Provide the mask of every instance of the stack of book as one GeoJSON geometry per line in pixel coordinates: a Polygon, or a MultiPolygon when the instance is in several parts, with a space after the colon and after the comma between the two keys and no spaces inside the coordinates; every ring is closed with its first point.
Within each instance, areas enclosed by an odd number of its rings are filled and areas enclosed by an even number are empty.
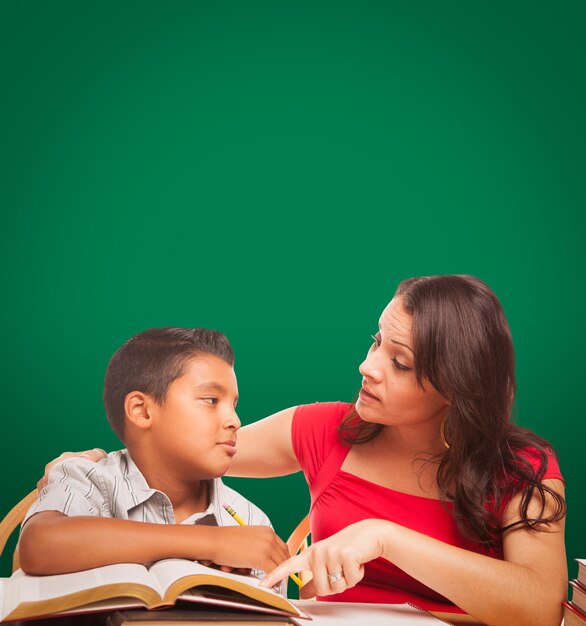
{"type": "Polygon", "coordinates": [[[571,600],[564,603],[564,626],[586,626],[586,559],[575,559],[578,563],[578,577],[570,581],[571,591],[571,600]]]}

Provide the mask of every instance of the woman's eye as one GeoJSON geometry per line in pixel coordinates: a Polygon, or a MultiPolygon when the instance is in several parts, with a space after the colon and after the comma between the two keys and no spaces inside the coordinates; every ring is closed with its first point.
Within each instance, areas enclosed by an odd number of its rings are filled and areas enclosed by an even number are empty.
{"type": "Polygon", "coordinates": [[[204,401],[212,405],[216,405],[218,401],[219,400],[215,397],[207,397],[203,398],[204,401]]]}
{"type": "Polygon", "coordinates": [[[380,341],[378,337],[374,335],[371,335],[372,340],[373,338],[374,344],[378,347],[380,345],[380,341]]]}
{"type": "Polygon", "coordinates": [[[394,365],[398,370],[406,372],[411,370],[411,368],[402,364],[398,361],[396,357],[393,357],[392,361],[394,365]]]}

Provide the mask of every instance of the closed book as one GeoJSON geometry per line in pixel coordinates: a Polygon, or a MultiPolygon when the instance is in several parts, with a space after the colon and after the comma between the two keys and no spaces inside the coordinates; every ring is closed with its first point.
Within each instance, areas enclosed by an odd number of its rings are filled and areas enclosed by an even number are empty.
{"type": "Polygon", "coordinates": [[[182,609],[168,609],[156,611],[142,610],[129,610],[116,612],[109,616],[107,621],[106,626],[223,626],[299,626],[299,623],[289,616],[256,613],[234,610],[230,611],[208,606],[182,609]]]}
{"type": "Polygon", "coordinates": [[[578,580],[585,588],[586,586],[586,559],[574,559],[577,561],[578,565],[578,580]]]}
{"type": "Polygon", "coordinates": [[[581,611],[571,602],[563,602],[564,612],[564,626],[586,626],[586,614],[581,611]]]}
{"type": "Polygon", "coordinates": [[[570,585],[572,589],[572,596],[571,600],[574,605],[583,612],[586,613],[586,586],[581,583],[578,579],[570,580],[570,585]]]}

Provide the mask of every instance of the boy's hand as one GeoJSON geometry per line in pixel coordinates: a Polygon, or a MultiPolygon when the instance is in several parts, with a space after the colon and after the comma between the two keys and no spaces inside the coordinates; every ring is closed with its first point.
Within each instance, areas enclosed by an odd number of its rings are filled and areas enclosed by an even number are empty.
{"type": "Polygon", "coordinates": [[[227,526],[218,528],[217,540],[212,548],[212,561],[217,565],[235,568],[250,568],[259,569],[267,572],[272,570],[289,557],[287,546],[276,534],[272,529],[266,526],[227,526]]]}
{"type": "Polygon", "coordinates": [[[37,482],[37,490],[40,491],[48,484],[48,477],[51,470],[55,464],[67,458],[78,457],[88,458],[91,461],[96,462],[107,456],[107,454],[103,449],[94,448],[94,449],[81,452],[65,452],[45,466],[45,472],[42,478],[37,482]]]}

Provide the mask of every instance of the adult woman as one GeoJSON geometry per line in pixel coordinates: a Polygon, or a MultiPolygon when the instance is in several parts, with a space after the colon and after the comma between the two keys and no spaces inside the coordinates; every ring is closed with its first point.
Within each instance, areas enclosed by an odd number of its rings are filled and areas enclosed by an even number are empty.
{"type": "Polygon", "coordinates": [[[513,349],[509,329],[498,299],[484,283],[470,276],[437,276],[404,280],[381,316],[373,345],[360,369],[364,382],[355,406],[339,403],[307,405],[288,409],[241,429],[231,475],[269,477],[304,470],[312,496],[311,522],[314,544],[305,555],[284,563],[266,578],[269,585],[290,572],[309,567],[315,575],[310,590],[334,600],[385,602],[413,602],[431,610],[464,610],[486,624],[560,624],[560,603],[565,597],[567,576],[563,537],[565,508],[563,482],[553,453],[544,439],[509,423],[515,390],[513,349]]]}

